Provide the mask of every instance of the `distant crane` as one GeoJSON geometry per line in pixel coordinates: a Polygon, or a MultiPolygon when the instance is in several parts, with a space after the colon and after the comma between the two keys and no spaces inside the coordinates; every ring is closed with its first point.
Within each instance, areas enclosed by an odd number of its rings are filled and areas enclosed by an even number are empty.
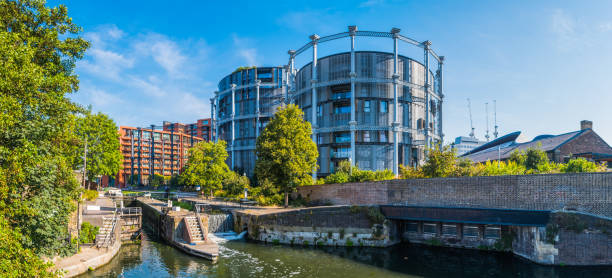
{"type": "Polygon", "coordinates": [[[471,138],[475,138],[475,132],[474,134],[475,127],[474,129],[472,118],[471,103],[469,98],[467,98],[469,114],[470,123],[471,133],[470,131],[469,135],[471,138]]]}
{"type": "Polygon", "coordinates": [[[493,100],[494,106],[494,120],[495,124],[494,129],[495,129],[493,134],[495,139],[499,138],[498,137],[498,126],[496,116],[496,100],[493,100]]]}
{"type": "Polygon", "coordinates": [[[485,103],[486,120],[486,133],[485,137],[487,142],[488,142],[490,137],[489,134],[489,128],[488,123],[489,125],[488,110],[488,102],[485,103]]]}

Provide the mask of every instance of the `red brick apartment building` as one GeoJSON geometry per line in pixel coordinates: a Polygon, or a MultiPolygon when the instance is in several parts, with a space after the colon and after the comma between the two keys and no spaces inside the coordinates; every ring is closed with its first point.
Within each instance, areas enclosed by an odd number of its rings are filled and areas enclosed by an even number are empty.
{"type": "Polygon", "coordinates": [[[187,161],[188,157],[187,152],[193,145],[205,140],[200,137],[193,136],[173,130],[167,131],[121,126],[119,130],[120,136],[121,151],[123,156],[123,169],[118,173],[115,185],[121,187],[140,184],[147,185],[148,181],[149,175],[154,174],[169,176],[180,173],[187,161]]]}
{"type": "Polygon", "coordinates": [[[213,134],[212,126],[212,122],[210,118],[203,119],[199,119],[196,123],[188,124],[165,122],[163,124],[163,131],[171,131],[183,133],[188,135],[197,137],[202,138],[207,141],[211,141],[213,134]]]}

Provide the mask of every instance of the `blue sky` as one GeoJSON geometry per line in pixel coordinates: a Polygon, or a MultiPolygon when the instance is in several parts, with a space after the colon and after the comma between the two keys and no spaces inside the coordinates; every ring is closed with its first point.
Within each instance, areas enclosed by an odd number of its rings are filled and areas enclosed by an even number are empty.
{"type": "MultiPolygon", "coordinates": [[[[357,25],[360,30],[388,31],[393,27],[401,28],[404,35],[419,41],[430,40],[436,52],[445,56],[445,82],[444,125],[445,141],[450,142],[457,136],[470,133],[466,98],[471,98],[476,136],[483,139],[485,127],[485,102],[497,101],[497,118],[501,134],[518,130],[523,131],[523,141],[540,134],[557,134],[578,129],[580,119],[594,120],[594,129],[611,144],[612,137],[612,1],[403,1],[365,0],[361,1],[105,1],[50,1],[49,5],[66,4],[73,21],[84,28],[83,36],[93,43],[84,60],[78,63],[77,71],[81,79],[80,91],[71,96],[77,102],[108,114],[120,125],[138,126],[159,125],[163,120],[193,122],[210,114],[209,100],[219,80],[240,65],[278,65],[287,63],[287,50],[298,48],[308,41],[308,36],[315,33],[323,36],[345,31],[348,25],[357,25]]],[[[357,50],[390,50],[391,42],[382,46],[371,41],[357,40],[357,50]]],[[[330,54],[349,45],[348,41],[321,47],[320,55],[330,54]]],[[[422,52],[414,52],[417,59],[422,57],[422,52]]],[[[494,125],[491,114],[490,129],[494,125]]]]}

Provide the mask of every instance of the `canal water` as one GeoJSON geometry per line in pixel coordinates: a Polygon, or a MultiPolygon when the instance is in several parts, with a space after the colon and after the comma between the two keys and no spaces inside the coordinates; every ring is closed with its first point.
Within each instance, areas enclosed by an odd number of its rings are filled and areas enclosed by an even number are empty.
{"type": "Polygon", "coordinates": [[[81,277],[220,277],[348,277],[352,278],[369,277],[593,277],[612,277],[612,267],[550,267],[533,264],[509,254],[491,253],[480,251],[431,247],[403,244],[384,249],[376,248],[295,247],[248,242],[244,240],[220,242],[220,255],[218,262],[214,264],[202,259],[187,255],[148,234],[141,244],[123,246],[118,255],[108,264],[81,277]]]}

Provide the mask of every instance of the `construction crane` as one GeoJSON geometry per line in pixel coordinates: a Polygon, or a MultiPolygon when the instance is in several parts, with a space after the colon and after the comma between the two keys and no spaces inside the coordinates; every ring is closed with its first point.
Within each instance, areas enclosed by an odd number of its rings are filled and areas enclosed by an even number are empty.
{"type": "Polygon", "coordinates": [[[469,114],[470,123],[471,133],[470,131],[469,135],[471,138],[475,138],[475,134],[474,131],[475,129],[473,125],[472,116],[471,107],[471,103],[469,98],[467,98],[469,114]]]}
{"type": "Polygon", "coordinates": [[[485,105],[486,121],[486,133],[485,137],[487,142],[488,142],[490,137],[489,134],[489,128],[488,123],[489,125],[488,110],[488,102],[486,102],[485,105]]]}
{"type": "Polygon", "coordinates": [[[499,138],[498,137],[498,126],[496,116],[496,100],[493,100],[494,106],[494,121],[495,125],[494,128],[494,132],[493,134],[495,139],[499,138]]]}

